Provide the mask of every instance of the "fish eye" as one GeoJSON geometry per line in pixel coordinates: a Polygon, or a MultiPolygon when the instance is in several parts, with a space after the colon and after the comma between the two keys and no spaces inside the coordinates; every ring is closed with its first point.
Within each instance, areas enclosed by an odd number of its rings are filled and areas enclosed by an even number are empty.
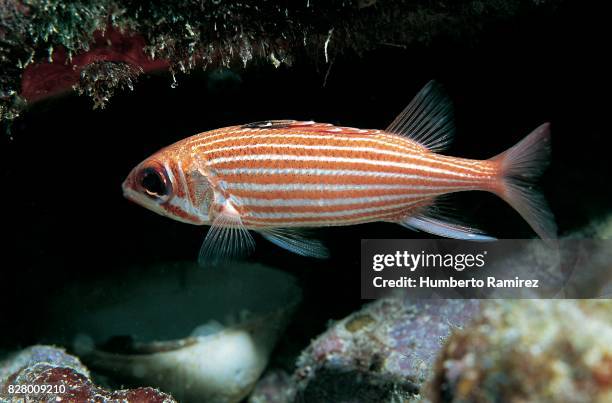
{"type": "Polygon", "coordinates": [[[140,178],[140,185],[146,194],[153,199],[158,199],[166,197],[170,194],[170,189],[169,182],[167,181],[165,173],[157,169],[149,167],[144,169],[141,173],[140,178]]]}

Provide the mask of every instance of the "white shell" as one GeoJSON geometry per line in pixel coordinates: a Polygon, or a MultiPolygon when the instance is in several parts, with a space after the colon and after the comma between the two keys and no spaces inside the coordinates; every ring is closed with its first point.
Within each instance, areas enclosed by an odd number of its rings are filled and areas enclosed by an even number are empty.
{"type": "Polygon", "coordinates": [[[114,381],[136,386],[153,386],[173,395],[180,402],[201,401],[227,403],[238,402],[248,395],[266,366],[271,352],[300,298],[300,291],[291,275],[259,265],[236,263],[230,265],[206,269],[190,263],[128,271],[134,276],[112,284],[90,284],[91,290],[78,288],[79,297],[67,291],[66,305],[51,308],[59,316],[51,322],[56,326],[49,333],[63,328],[66,334],[51,341],[71,347],[89,368],[110,377],[114,381]],[[101,348],[102,344],[113,337],[128,335],[133,338],[129,351],[113,352],[101,348]],[[68,303],[76,300],[81,302],[77,305],[68,303]]]}

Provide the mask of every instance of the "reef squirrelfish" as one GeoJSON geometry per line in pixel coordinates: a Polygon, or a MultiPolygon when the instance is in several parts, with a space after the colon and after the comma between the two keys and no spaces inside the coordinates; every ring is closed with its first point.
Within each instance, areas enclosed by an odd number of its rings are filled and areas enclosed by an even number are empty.
{"type": "Polygon", "coordinates": [[[197,134],[160,150],[134,168],[122,185],[127,198],[155,212],[185,223],[211,226],[200,251],[200,261],[204,262],[248,252],[255,247],[250,229],[277,245],[300,255],[323,258],[328,252],[319,241],[307,238],[302,230],[309,227],[340,226],[379,221],[394,222],[409,228],[451,238],[482,240],[492,239],[476,229],[455,223],[442,216],[436,207],[436,198],[449,193],[472,190],[488,191],[498,195],[514,207],[540,237],[551,240],[556,234],[554,219],[541,195],[531,185],[546,166],[549,152],[549,124],[543,124],[510,149],[488,160],[472,160],[437,154],[450,143],[454,130],[451,104],[436,83],[430,81],[386,130],[375,130],[341,127],[309,121],[274,120],[229,127],[197,134]]]}

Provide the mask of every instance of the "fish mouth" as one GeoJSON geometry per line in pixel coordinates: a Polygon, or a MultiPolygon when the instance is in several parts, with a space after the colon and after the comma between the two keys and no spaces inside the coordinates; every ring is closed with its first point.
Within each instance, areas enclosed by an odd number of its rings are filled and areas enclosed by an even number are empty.
{"type": "Polygon", "coordinates": [[[131,202],[135,203],[135,204],[143,206],[142,202],[138,196],[133,190],[129,189],[123,189],[123,194],[124,198],[131,202]]]}
{"type": "Polygon", "coordinates": [[[201,216],[195,211],[187,206],[185,201],[178,204],[174,203],[173,206],[179,209],[184,214],[172,214],[156,202],[146,195],[134,189],[132,177],[128,177],[122,184],[123,195],[127,200],[158,214],[184,223],[195,225],[208,225],[209,215],[201,216]]]}
{"type": "Polygon", "coordinates": [[[148,197],[142,194],[127,186],[123,188],[123,196],[129,201],[137,205],[146,209],[162,216],[168,217],[172,218],[166,211],[148,197]]]}
{"type": "Polygon", "coordinates": [[[127,199],[131,201],[134,201],[135,195],[135,193],[133,189],[132,190],[129,183],[129,179],[125,179],[127,180],[124,180],[121,186],[123,194],[123,196],[127,199]]]}
{"type": "Polygon", "coordinates": [[[159,206],[159,204],[152,200],[147,196],[133,189],[130,185],[129,181],[127,180],[122,183],[123,196],[129,201],[135,204],[162,216],[173,218],[169,213],[159,206]]]}
{"type": "Polygon", "coordinates": [[[131,182],[128,177],[122,184],[122,190],[124,198],[141,206],[148,208],[147,204],[148,200],[141,194],[132,188],[131,182]]]}
{"type": "Polygon", "coordinates": [[[121,186],[124,197],[130,201],[134,202],[140,205],[144,205],[144,199],[143,195],[139,192],[135,190],[134,186],[135,182],[131,173],[122,183],[121,186]]]}

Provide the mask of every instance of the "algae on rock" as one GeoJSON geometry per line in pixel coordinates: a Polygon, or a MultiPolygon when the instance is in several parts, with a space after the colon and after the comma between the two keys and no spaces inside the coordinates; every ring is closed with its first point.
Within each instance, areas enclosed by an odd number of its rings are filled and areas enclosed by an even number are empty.
{"type": "Polygon", "coordinates": [[[447,36],[470,42],[490,22],[508,19],[535,8],[554,6],[560,0],[517,0],[509,2],[464,0],[431,2],[419,0],[348,1],[342,0],[290,2],[248,0],[237,2],[211,0],[197,1],[152,1],[84,0],[67,2],[60,0],[1,0],[0,12],[0,121],[14,120],[31,100],[22,93],[25,86],[30,89],[29,95],[40,92],[41,83],[24,83],[24,71],[34,65],[59,63],[65,66],[67,73],[75,69],[82,79],[64,83],[64,91],[72,87],[92,97],[96,106],[102,105],[118,87],[131,88],[129,81],[134,79],[139,68],[144,70],[169,67],[172,72],[188,72],[197,67],[244,67],[254,58],[275,65],[289,64],[298,57],[329,66],[337,55],[347,52],[361,53],[377,48],[390,46],[404,48],[414,43],[427,43],[436,37],[447,36]],[[131,61],[121,55],[121,47],[109,60],[104,49],[91,49],[97,35],[111,43],[111,32],[116,32],[138,45],[141,56],[137,65],[119,69],[94,63],[103,61],[131,61]],[[92,55],[76,63],[72,59],[79,54],[92,55]],[[165,65],[155,64],[153,60],[164,61],[165,65]]]}

